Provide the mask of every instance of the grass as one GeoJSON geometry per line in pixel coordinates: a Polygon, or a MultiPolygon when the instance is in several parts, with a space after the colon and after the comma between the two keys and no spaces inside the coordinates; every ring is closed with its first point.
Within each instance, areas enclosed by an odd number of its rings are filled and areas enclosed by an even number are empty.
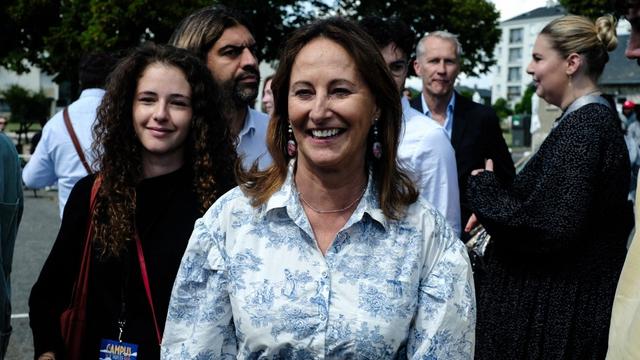
{"type": "MultiPolygon", "coordinates": [[[[5,131],[12,132],[16,132],[19,130],[20,124],[17,122],[8,122],[6,126],[5,131]]],[[[41,130],[41,128],[40,124],[33,123],[29,129],[29,131],[36,131],[41,130]]]]}

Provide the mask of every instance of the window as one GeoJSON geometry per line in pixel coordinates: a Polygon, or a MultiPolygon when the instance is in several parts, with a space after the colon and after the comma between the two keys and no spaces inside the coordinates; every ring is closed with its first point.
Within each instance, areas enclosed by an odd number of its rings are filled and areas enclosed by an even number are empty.
{"type": "Polygon", "coordinates": [[[516,100],[516,99],[520,98],[520,86],[511,86],[507,87],[507,99],[510,101],[516,100]]]}
{"type": "Polygon", "coordinates": [[[509,55],[508,60],[510,63],[514,62],[518,62],[522,60],[522,48],[520,47],[516,48],[513,48],[509,49],[509,55]]]}
{"type": "Polygon", "coordinates": [[[523,39],[523,30],[522,28],[518,28],[516,29],[512,29],[510,30],[509,41],[510,44],[515,44],[522,43],[523,39]]]}
{"type": "Polygon", "coordinates": [[[517,82],[521,81],[521,68],[519,67],[509,67],[508,72],[508,82],[517,82]]]}

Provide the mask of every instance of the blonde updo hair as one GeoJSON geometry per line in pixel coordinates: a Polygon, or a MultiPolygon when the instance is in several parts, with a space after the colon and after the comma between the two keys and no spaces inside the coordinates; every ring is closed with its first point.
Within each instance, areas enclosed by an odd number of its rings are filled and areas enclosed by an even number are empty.
{"type": "Polygon", "coordinates": [[[596,79],[599,77],[609,59],[608,53],[617,47],[616,25],[616,21],[614,17],[610,15],[600,17],[594,22],[587,18],[580,16],[572,15],[568,15],[552,21],[544,27],[540,34],[547,36],[553,48],[560,53],[561,56],[565,58],[574,53],[581,54],[586,61],[585,74],[596,79]]]}

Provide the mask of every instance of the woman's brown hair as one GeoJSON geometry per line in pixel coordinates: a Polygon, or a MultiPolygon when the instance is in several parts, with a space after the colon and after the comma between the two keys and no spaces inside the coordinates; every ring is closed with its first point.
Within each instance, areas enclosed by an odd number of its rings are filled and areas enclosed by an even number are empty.
{"type": "Polygon", "coordinates": [[[416,201],[418,192],[415,187],[403,170],[399,168],[396,160],[398,141],[400,135],[402,111],[398,89],[376,44],[364,31],[351,21],[338,17],[334,17],[314,22],[293,32],[283,49],[278,68],[272,81],[272,89],[274,96],[274,112],[270,121],[267,136],[267,144],[274,163],[264,171],[259,171],[256,165],[248,171],[244,171],[237,165],[236,172],[241,188],[251,198],[254,206],[264,204],[282,185],[286,178],[289,157],[287,152],[288,116],[288,98],[290,77],[293,64],[300,50],[314,39],[321,37],[334,41],[345,49],[354,60],[362,78],[375,98],[375,102],[381,112],[378,121],[379,140],[382,146],[382,158],[375,159],[370,150],[373,143],[372,133],[368,137],[366,163],[372,168],[373,179],[378,191],[381,209],[388,218],[398,219],[403,213],[406,206],[416,201]]]}
{"type": "Polygon", "coordinates": [[[176,67],[182,71],[191,88],[192,123],[185,145],[184,166],[189,166],[193,174],[193,185],[203,212],[221,195],[235,185],[233,171],[236,153],[226,122],[221,113],[219,103],[219,92],[209,71],[204,64],[188,51],[170,46],[147,44],[134,50],[119,63],[108,79],[105,95],[97,113],[97,121],[94,127],[94,139],[93,150],[96,160],[94,164],[103,180],[97,199],[93,220],[95,232],[94,242],[102,256],[118,256],[125,247],[125,243],[133,238],[135,227],[135,187],[142,179],[142,146],[135,133],[132,116],[132,107],[137,84],[144,71],[149,65],[157,63],[176,67]]]}

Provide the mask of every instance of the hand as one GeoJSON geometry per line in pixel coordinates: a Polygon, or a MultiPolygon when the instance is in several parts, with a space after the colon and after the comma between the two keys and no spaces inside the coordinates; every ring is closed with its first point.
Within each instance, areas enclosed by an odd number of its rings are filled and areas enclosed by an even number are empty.
{"type": "Polygon", "coordinates": [[[42,354],[38,357],[38,360],[55,360],[56,358],[54,353],[49,351],[42,354]]]}
{"type": "Polygon", "coordinates": [[[493,172],[494,168],[492,159],[486,159],[485,162],[485,168],[483,169],[476,169],[471,172],[471,175],[474,176],[486,170],[486,171],[490,171],[493,172]]]}
{"type": "Polygon", "coordinates": [[[478,220],[475,214],[472,214],[467,223],[464,229],[464,232],[468,233],[479,224],[478,220]]]}

